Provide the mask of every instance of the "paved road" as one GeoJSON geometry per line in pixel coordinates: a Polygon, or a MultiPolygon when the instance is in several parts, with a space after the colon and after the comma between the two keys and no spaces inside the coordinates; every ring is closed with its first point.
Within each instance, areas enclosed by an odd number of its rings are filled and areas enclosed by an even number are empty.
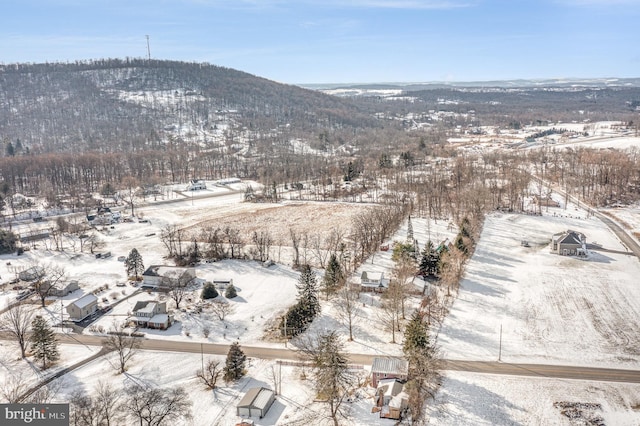
{"type": "MultiPolygon", "coordinates": [[[[640,383],[640,371],[636,370],[537,364],[518,364],[501,362],[477,361],[443,360],[443,370],[473,372],[491,374],[584,380],[633,383],[640,383]]],[[[222,344],[200,343],[150,339],[143,339],[142,348],[148,350],[226,355],[230,345],[222,344]]],[[[247,356],[256,358],[269,359],[295,360],[299,359],[297,351],[287,348],[271,348],[248,346],[241,346],[247,356]]],[[[64,343],[94,345],[101,345],[102,337],[90,335],[74,335],[59,335],[59,341],[64,343]]],[[[373,358],[377,355],[363,354],[349,354],[350,362],[356,364],[371,365],[373,358]]]]}

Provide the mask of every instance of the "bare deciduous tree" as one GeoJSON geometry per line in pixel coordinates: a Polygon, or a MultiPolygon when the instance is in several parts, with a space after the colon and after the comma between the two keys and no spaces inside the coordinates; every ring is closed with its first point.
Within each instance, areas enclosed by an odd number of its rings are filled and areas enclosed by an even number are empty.
{"type": "Polygon", "coordinates": [[[115,352],[118,357],[118,364],[114,368],[121,374],[126,371],[126,366],[133,356],[137,353],[141,346],[142,342],[142,338],[130,334],[125,331],[125,324],[118,324],[114,321],[111,328],[108,332],[108,336],[104,341],[105,348],[115,352]]]}
{"type": "Polygon", "coordinates": [[[64,268],[58,265],[51,264],[47,265],[41,265],[37,264],[33,267],[37,275],[36,279],[34,283],[34,288],[36,293],[40,299],[42,307],[44,307],[46,298],[50,296],[58,287],[64,279],[66,275],[66,272],[64,268]]]}
{"type": "Polygon", "coordinates": [[[13,306],[0,317],[0,330],[7,332],[14,337],[20,348],[22,358],[25,358],[28,340],[28,334],[34,314],[33,309],[28,304],[20,303],[13,306]]]}
{"type": "Polygon", "coordinates": [[[261,262],[266,261],[269,257],[269,252],[270,248],[274,241],[268,231],[259,231],[261,232],[254,231],[252,235],[252,241],[255,246],[255,257],[261,262]]]}
{"type": "Polygon", "coordinates": [[[214,299],[211,304],[211,308],[213,312],[218,318],[220,321],[224,321],[227,315],[232,314],[235,310],[235,306],[226,300],[214,299]]]}
{"type": "Polygon", "coordinates": [[[20,402],[20,399],[24,393],[28,388],[27,381],[24,380],[21,372],[17,374],[9,374],[5,375],[5,379],[0,388],[0,392],[5,402],[10,403],[15,403],[20,402]]]}
{"type": "Polygon", "coordinates": [[[218,381],[221,377],[223,372],[223,367],[222,362],[211,359],[206,364],[205,368],[197,371],[196,376],[207,388],[211,390],[216,389],[218,381]]]}
{"type": "Polygon", "coordinates": [[[349,330],[349,341],[353,341],[353,326],[360,312],[359,303],[359,292],[351,287],[348,282],[338,293],[338,297],[335,303],[337,310],[337,314],[340,319],[345,322],[349,330]]]}
{"type": "Polygon", "coordinates": [[[146,388],[139,385],[135,385],[126,390],[126,399],[121,406],[135,421],[141,425],[154,426],[159,426],[166,423],[171,424],[179,421],[183,421],[191,418],[191,403],[185,390],[181,387],[170,389],[146,388]]]}
{"type": "Polygon", "coordinates": [[[187,294],[195,288],[197,280],[195,275],[188,271],[183,271],[179,276],[171,276],[165,275],[162,280],[163,281],[162,285],[169,289],[168,295],[176,303],[176,309],[180,309],[180,304],[187,294]]]}

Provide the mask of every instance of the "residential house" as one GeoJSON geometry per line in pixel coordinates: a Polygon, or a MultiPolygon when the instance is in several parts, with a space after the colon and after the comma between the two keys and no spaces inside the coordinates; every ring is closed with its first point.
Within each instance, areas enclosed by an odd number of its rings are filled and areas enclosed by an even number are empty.
{"type": "Polygon", "coordinates": [[[275,400],[275,396],[272,390],[262,387],[257,387],[251,389],[245,394],[236,407],[237,409],[237,415],[243,417],[256,417],[263,418],[266,414],[275,400]]]}
{"type": "Polygon", "coordinates": [[[233,285],[233,279],[214,279],[212,282],[216,289],[219,290],[226,290],[226,288],[232,285],[233,285]]]}
{"type": "Polygon", "coordinates": [[[362,271],[360,279],[360,287],[361,291],[376,292],[382,292],[388,288],[389,282],[384,276],[384,272],[380,272],[362,271]]]}
{"type": "Polygon", "coordinates": [[[560,207],[560,203],[549,196],[545,196],[539,197],[534,195],[532,200],[533,204],[539,207],[560,207]]]}
{"type": "Polygon", "coordinates": [[[76,300],[67,306],[66,309],[72,321],[77,322],[82,320],[97,311],[97,307],[98,299],[94,294],[88,294],[76,300]]]}
{"type": "Polygon", "coordinates": [[[383,379],[378,382],[377,391],[377,405],[380,409],[380,418],[390,418],[388,419],[400,420],[408,405],[408,395],[404,390],[404,382],[397,379],[383,379]]]}
{"type": "Polygon", "coordinates": [[[163,265],[152,265],[146,269],[142,275],[143,280],[142,287],[148,287],[155,288],[159,290],[167,290],[167,279],[177,279],[186,274],[188,274],[189,279],[195,278],[196,276],[195,268],[188,268],[163,265]]]}
{"type": "Polygon", "coordinates": [[[371,386],[377,388],[380,380],[387,379],[397,379],[403,381],[407,381],[408,369],[408,365],[407,361],[401,358],[383,357],[377,357],[373,359],[372,368],[372,379],[371,386]]]}
{"type": "Polygon", "coordinates": [[[44,275],[45,271],[42,266],[33,266],[18,273],[18,278],[23,281],[34,281],[41,278],[44,275]]]}
{"type": "Polygon", "coordinates": [[[561,255],[586,255],[587,252],[586,247],[586,238],[584,234],[576,231],[570,230],[563,232],[552,235],[551,252],[561,255]]]}
{"type": "Polygon", "coordinates": [[[196,179],[192,179],[194,180],[190,180],[189,184],[186,189],[190,191],[206,189],[206,184],[204,181],[196,179]]]}
{"type": "Polygon", "coordinates": [[[173,324],[173,316],[167,313],[166,302],[150,301],[139,301],[135,305],[131,314],[133,323],[137,326],[140,327],[165,330],[173,324]]]}
{"type": "MultiPolygon", "coordinates": [[[[77,280],[71,280],[62,287],[58,288],[55,287],[49,290],[48,293],[49,296],[60,297],[64,297],[80,288],[77,280]]],[[[46,283],[42,285],[46,285],[46,283]]]]}

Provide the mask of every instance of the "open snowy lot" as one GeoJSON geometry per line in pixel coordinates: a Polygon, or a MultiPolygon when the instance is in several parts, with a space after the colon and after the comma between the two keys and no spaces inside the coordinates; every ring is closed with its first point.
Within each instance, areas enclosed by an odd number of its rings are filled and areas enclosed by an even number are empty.
{"type": "Polygon", "coordinates": [[[441,389],[429,409],[430,425],[482,426],[499,425],[582,425],[601,424],[621,426],[637,426],[640,421],[640,385],[543,378],[532,378],[456,372],[447,372],[441,389]],[[576,416],[572,419],[562,413],[562,407],[570,407],[568,414],[576,416]]]}
{"type": "Polygon", "coordinates": [[[625,248],[602,222],[571,206],[568,210],[550,209],[543,217],[517,214],[493,214],[488,216],[479,243],[462,280],[458,298],[438,335],[445,357],[456,359],[498,360],[502,340],[501,357],[502,361],[637,368],[640,361],[640,291],[636,278],[640,273],[640,262],[633,256],[601,250],[591,252],[587,260],[550,254],[549,245],[552,234],[572,229],[586,234],[587,243],[596,241],[605,249],[625,252],[625,248]],[[521,240],[528,240],[530,247],[521,246],[521,240]]]}

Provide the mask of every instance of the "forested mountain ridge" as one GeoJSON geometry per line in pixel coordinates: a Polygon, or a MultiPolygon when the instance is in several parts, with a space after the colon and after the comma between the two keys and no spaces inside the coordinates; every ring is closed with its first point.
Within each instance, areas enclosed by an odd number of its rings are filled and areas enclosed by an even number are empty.
{"type": "Polygon", "coordinates": [[[317,135],[325,129],[375,127],[376,120],[351,101],[290,85],[282,84],[239,71],[209,64],[137,59],[107,59],[95,61],[68,63],[0,65],[0,137],[32,152],[111,152],[134,151],[162,148],[168,141],[198,144],[203,147],[216,147],[226,143],[232,144],[239,131],[261,134],[286,126],[291,137],[317,135]]]}

